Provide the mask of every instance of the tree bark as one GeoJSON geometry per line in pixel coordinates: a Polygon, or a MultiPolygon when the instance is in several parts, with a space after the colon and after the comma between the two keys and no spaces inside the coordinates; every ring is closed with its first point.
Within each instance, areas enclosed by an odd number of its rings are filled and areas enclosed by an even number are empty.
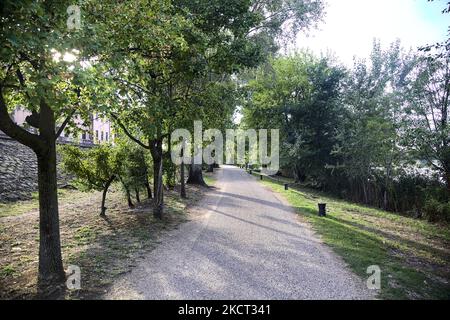
{"type": "Polygon", "coordinates": [[[126,191],[127,199],[128,207],[130,208],[134,208],[134,205],[132,201],[130,192],[128,188],[126,186],[126,191]]]}
{"type": "Polygon", "coordinates": [[[445,175],[446,184],[447,188],[448,195],[450,195],[450,170],[446,170],[445,175]]]}
{"type": "Polygon", "coordinates": [[[119,174],[119,179],[122,184],[122,185],[125,190],[125,194],[126,192],[128,206],[129,208],[133,208],[134,206],[131,198],[131,194],[129,189],[127,185],[125,183],[120,175],[119,174]]]}
{"type": "Polygon", "coordinates": [[[202,165],[196,164],[191,164],[189,170],[189,174],[187,182],[189,184],[195,184],[205,186],[207,186],[203,178],[202,169],[202,165]]]}
{"type": "Polygon", "coordinates": [[[146,181],[144,183],[145,186],[147,191],[147,195],[148,199],[152,199],[152,193],[150,185],[147,177],[146,176],[146,181]]]}
{"type": "Polygon", "coordinates": [[[39,136],[45,143],[46,147],[44,150],[36,152],[38,161],[38,175],[40,231],[39,258],[38,287],[39,292],[44,295],[56,293],[57,294],[64,292],[65,272],[63,267],[60,240],[58,200],[57,188],[56,149],[55,120],[53,110],[42,100],[40,104],[39,136]]]}
{"type": "Polygon", "coordinates": [[[136,201],[139,203],[140,203],[140,199],[139,190],[138,188],[135,188],[136,201]]]}
{"type": "Polygon", "coordinates": [[[187,198],[186,196],[185,179],[185,167],[184,163],[182,163],[180,169],[180,181],[181,185],[180,190],[180,196],[183,198],[187,198]]]}
{"type": "Polygon", "coordinates": [[[185,181],[185,169],[184,156],[186,145],[184,139],[183,141],[181,151],[181,156],[182,162],[180,168],[180,194],[181,198],[187,198],[186,194],[185,181]]]}
{"type": "Polygon", "coordinates": [[[65,281],[65,272],[63,266],[61,252],[57,187],[56,158],[56,145],[55,141],[49,141],[47,153],[37,155],[38,161],[38,178],[39,200],[39,219],[40,231],[39,254],[38,281],[38,289],[40,294],[45,295],[55,292],[64,291],[63,285],[65,281]]]}
{"type": "Polygon", "coordinates": [[[106,197],[108,190],[112,182],[113,182],[115,178],[113,175],[106,183],[103,190],[101,207],[101,211],[100,216],[104,217],[106,216],[106,212],[107,208],[105,207],[106,197]]]}
{"type": "Polygon", "coordinates": [[[153,213],[154,217],[158,219],[162,219],[163,213],[163,204],[164,206],[163,197],[163,186],[162,175],[163,171],[162,170],[163,161],[162,144],[162,139],[152,140],[150,146],[151,153],[153,160],[154,182],[154,204],[153,213]]]}

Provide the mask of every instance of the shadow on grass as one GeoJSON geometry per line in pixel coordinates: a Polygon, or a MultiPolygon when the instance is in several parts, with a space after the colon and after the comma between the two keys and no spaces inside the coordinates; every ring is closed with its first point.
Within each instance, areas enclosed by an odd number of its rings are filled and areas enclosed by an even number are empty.
{"type": "MultiPolygon", "coordinates": [[[[313,222],[313,226],[320,234],[325,243],[331,247],[335,252],[341,256],[354,272],[363,278],[370,276],[366,273],[367,267],[374,265],[378,265],[382,272],[382,289],[380,293],[380,298],[387,299],[448,299],[450,290],[449,286],[439,281],[435,281],[422,271],[406,266],[402,259],[391,254],[393,247],[381,238],[384,234],[373,228],[367,228],[357,223],[351,223],[329,214],[325,217],[318,217],[316,211],[310,207],[306,206],[296,206],[296,210],[313,222]]],[[[423,248],[429,249],[428,246],[422,245],[423,248]]],[[[399,237],[398,241],[405,241],[399,237]]]]}
{"type": "Polygon", "coordinates": [[[95,226],[95,234],[88,244],[66,259],[67,263],[80,266],[82,279],[81,290],[70,292],[66,298],[73,299],[96,299],[106,292],[117,276],[129,272],[143,255],[160,243],[159,239],[162,232],[175,228],[181,223],[187,220],[184,210],[192,201],[196,201],[199,196],[194,196],[190,199],[178,199],[174,191],[170,196],[166,196],[165,213],[163,220],[155,219],[152,214],[153,200],[145,200],[137,204],[131,209],[121,204],[112,206],[105,217],[99,216],[95,226]]]}
{"type": "Polygon", "coordinates": [[[380,229],[361,224],[361,223],[349,221],[329,214],[328,218],[336,221],[343,224],[347,224],[353,227],[372,233],[377,234],[385,238],[409,247],[419,250],[428,252],[434,255],[438,255],[447,261],[450,261],[450,256],[448,252],[417,241],[411,240],[404,237],[392,234],[393,233],[386,232],[380,229]]]}

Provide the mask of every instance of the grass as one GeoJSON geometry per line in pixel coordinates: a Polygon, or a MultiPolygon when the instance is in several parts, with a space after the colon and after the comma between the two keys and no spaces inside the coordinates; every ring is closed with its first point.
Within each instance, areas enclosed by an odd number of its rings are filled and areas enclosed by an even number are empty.
{"type": "Polygon", "coordinates": [[[216,176],[212,173],[204,172],[203,174],[203,178],[207,185],[210,186],[214,186],[214,185],[216,181],[216,176]]]}
{"type": "Polygon", "coordinates": [[[359,276],[364,279],[368,279],[367,267],[371,265],[377,265],[381,268],[382,276],[382,286],[378,293],[379,299],[450,299],[450,273],[448,264],[450,260],[450,231],[448,225],[438,225],[365,206],[347,202],[312,190],[299,188],[284,190],[282,183],[266,179],[262,183],[283,196],[297,211],[301,219],[306,220],[321,237],[324,243],[331,247],[348,265],[359,276]],[[327,202],[327,217],[321,217],[317,215],[319,202],[327,202]]]}
{"type": "MultiPolygon", "coordinates": [[[[142,199],[140,204],[133,198],[135,208],[128,208],[126,200],[118,185],[113,185],[107,195],[106,218],[99,217],[100,210],[101,192],[82,192],[74,190],[63,190],[60,196],[60,222],[61,242],[64,266],[75,265],[80,267],[82,275],[81,291],[67,291],[66,299],[98,298],[115,279],[119,275],[130,271],[140,257],[160,243],[163,234],[189,219],[187,208],[200,200],[203,196],[205,188],[186,185],[188,199],[181,199],[177,190],[170,190],[165,192],[164,220],[154,219],[152,212],[152,200],[142,199]]],[[[3,211],[5,218],[0,218],[0,299],[36,299],[36,286],[38,263],[39,231],[36,199],[29,201],[6,205],[7,211],[3,211]]]]}
{"type": "Polygon", "coordinates": [[[0,269],[0,277],[12,276],[13,275],[17,272],[13,265],[6,265],[0,269]]]}
{"type": "MultiPolygon", "coordinates": [[[[0,203],[0,218],[2,217],[15,216],[23,214],[32,211],[38,210],[39,206],[39,200],[37,192],[33,192],[31,200],[26,200],[8,203],[0,203]]],[[[58,196],[60,201],[63,201],[72,198],[72,199],[83,195],[84,194],[80,191],[68,189],[58,189],[58,196]]]]}

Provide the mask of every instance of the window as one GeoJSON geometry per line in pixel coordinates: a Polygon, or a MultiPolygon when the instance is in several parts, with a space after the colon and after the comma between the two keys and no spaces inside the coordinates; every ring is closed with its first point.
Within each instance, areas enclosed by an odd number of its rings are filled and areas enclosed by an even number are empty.
{"type": "Polygon", "coordinates": [[[105,140],[108,141],[109,135],[109,133],[107,132],[104,134],[106,135],[105,140]]]}
{"type": "Polygon", "coordinates": [[[82,135],[82,139],[85,140],[86,140],[86,133],[83,132],[82,135]]]}
{"type": "Polygon", "coordinates": [[[99,138],[99,132],[100,131],[96,130],[96,140],[100,139],[99,138]]]}
{"type": "Polygon", "coordinates": [[[101,131],[101,141],[105,140],[104,139],[104,133],[105,132],[101,131]]]}

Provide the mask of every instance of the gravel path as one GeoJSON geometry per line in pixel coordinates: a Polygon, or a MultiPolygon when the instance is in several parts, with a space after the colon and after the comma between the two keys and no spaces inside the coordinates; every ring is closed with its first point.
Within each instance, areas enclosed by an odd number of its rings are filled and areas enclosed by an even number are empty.
{"type": "Polygon", "coordinates": [[[193,211],[191,220],[165,236],[159,246],[144,257],[132,271],[116,281],[103,298],[108,299],[369,299],[374,297],[366,288],[363,281],[350,272],[343,262],[323,244],[307,225],[300,223],[293,210],[278,196],[260,184],[256,178],[235,167],[223,166],[218,170],[216,187],[201,202],[198,209],[193,211]]]}

